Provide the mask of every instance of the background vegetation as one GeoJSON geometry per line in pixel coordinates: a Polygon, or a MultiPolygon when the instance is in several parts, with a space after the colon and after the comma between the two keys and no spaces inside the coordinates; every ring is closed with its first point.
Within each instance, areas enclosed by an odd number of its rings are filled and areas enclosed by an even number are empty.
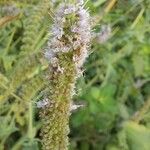
{"type": "MultiPolygon", "coordinates": [[[[76,103],[84,102],[86,106],[72,114],[70,124],[71,129],[70,138],[70,150],[150,150],[150,96],[149,98],[150,85],[150,4],[149,0],[89,0],[86,5],[89,9],[92,15],[93,31],[102,37],[93,39],[91,49],[91,54],[85,65],[85,69],[84,76],[80,78],[77,84],[77,95],[73,98],[76,103]],[[102,31],[103,27],[109,25],[112,31],[110,35],[107,30],[102,31]],[[99,40],[103,37],[105,40],[99,40]]],[[[41,126],[38,114],[39,109],[36,106],[36,101],[40,99],[44,86],[43,77],[44,71],[48,68],[42,57],[42,52],[47,40],[49,28],[52,23],[52,13],[60,2],[59,0],[50,3],[46,1],[34,0],[0,0],[0,150],[40,150],[40,144],[39,131],[41,126]]]]}

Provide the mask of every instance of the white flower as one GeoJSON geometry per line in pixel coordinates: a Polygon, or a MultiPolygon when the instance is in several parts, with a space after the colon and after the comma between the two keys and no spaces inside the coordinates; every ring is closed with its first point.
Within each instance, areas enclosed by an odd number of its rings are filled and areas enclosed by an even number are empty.
{"type": "Polygon", "coordinates": [[[87,47],[85,46],[83,46],[81,51],[83,52],[79,55],[81,56],[75,55],[74,54],[73,61],[76,62],[76,67],[79,68],[82,66],[88,56],[88,54],[87,47]]]}
{"type": "Polygon", "coordinates": [[[71,48],[66,46],[63,46],[61,50],[63,51],[61,52],[67,53],[65,52],[69,52],[71,48]]]}
{"type": "Polygon", "coordinates": [[[43,108],[49,104],[49,100],[47,99],[43,99],[43,100],[36,102],[37,108],[43,108]]]}
{"type": "Polygon", "coordinates": [[[58,58],[54,57],[50,60],[50,61],[53,67],[57,67],[58,65],[58,58]]]}
{"type": "Polygon", "coordinates": [[[64,68],[59,66],[57,67],[57,71],[61,73],[62,75],[64,71],[64,68]]]}
{"type": "Polygon", "coordinates": [[[76,49],[80,46],[81,42],[78,40],[73,43],[73,48],[76,49]]]}
{"type": "Polygon", "coordinates": [[[86,106],[83,104],[75,104],[71,103],[70,106],[70,111],[74,111],[80,108],[86,106]]]}

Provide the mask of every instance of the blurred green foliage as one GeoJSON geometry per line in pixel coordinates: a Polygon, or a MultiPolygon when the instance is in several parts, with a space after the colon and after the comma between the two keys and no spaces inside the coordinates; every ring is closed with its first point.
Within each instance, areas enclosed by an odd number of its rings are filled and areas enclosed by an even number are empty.
{"type": "MultiPolygon", "coordinates": [[[[86,6],[91,12],[94,24],[93,30],[98,33],[101,29],[101,25],[110,25],[112,29],[112,34],[108,41],[100,43],[94,38],[92,42],[91,54],[85,65],[85,69],[84,76],[80,78],[77,84],[77,94],[74,98],[74,102],[82,101],[87,104],[84,108],[80,109],[72,114],[70,123],[71,131],[70,136],[71,140],[70,150],[150,150],[150,98],[149,98],[150,84],[150,4],[149,0],[111,0],[89,0],[86,6]]],[[[42,57],[42,51],[47,40],[49,28],[52,22],[48,12],[51,14],[59,2],[59,0],[53,5],[46,1],[32,0],[18,0],[10,1],[1,0],[0,3],[0,150],[40,150],[40,142],[39,131],[41,126],[35,102],[41,98],[44,86],[43,77],[47,66],[42,57]]]]}

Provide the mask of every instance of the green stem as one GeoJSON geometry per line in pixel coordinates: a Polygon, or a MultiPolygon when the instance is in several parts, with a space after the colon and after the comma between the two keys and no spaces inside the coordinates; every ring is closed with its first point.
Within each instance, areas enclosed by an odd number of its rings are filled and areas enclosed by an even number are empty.
{"type": "Polygon", "coordinates": [[[32,102],[29,102],[29,120],[28,131],[28,135],[29,139],[33,139],[33,113],[32,102]]]}
{"type": "Polygon", "coordinates": [[[132,116],[131,120],[132,120],[138,123],[143,119],[143,117],[148,111],[150,107],[150,96],[145,102],[139,111],[138,111],[132,116]]]}

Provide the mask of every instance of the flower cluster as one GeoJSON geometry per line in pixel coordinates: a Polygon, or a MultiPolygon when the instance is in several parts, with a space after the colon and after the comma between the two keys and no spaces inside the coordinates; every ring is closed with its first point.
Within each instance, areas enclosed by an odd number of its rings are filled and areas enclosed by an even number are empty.
{"type": "Polygon", "coordinates": [[[54,19],[54,23],[51,29],[52,34],[50,40],[49,40],[47,48],[45,52],[45,56],[49,62],[53,65],[56,65],[57,55],[57,54],[62,53],[67,53],[72,51],[73,55],[72,59],[76,66],[77,70],[82,66],[85,60],[88,55],[88,48],[91,36],[91,34],[90,19],[88,11],[84,9],[83,4],[83,0],[78,0],[78,2],[74,4],[62,4],[56,13],[54,19]]]}
{"type": "Polygon", "coordinates": [[[91,36],[91,32],[90,19],[88,11],[84,9],[84,4],[83,0],[77,0],[75,4],[64,3],[60,6],[55,14],[54,19],[54,23],[51,28],[51,36],[48,42],[48,44],[44,54],[49,63],[47,73],[46,83],[48,92],[46,93],[45,100],[40,101],[36,104],[39,108],[43,108],[40,111],[40,116],[42,120],[43,124],[41,131],[42,145],[44,150],[67,150],[69,141],[68,139],[69,129],[69,119],[71,112],[83,106],[84,105],[76,105],[71,103],[72,97],[75,93],[75,85],[77,77],[79,76],[81,72],[80,69],[88,55],[88,50],[91,36]]]}

